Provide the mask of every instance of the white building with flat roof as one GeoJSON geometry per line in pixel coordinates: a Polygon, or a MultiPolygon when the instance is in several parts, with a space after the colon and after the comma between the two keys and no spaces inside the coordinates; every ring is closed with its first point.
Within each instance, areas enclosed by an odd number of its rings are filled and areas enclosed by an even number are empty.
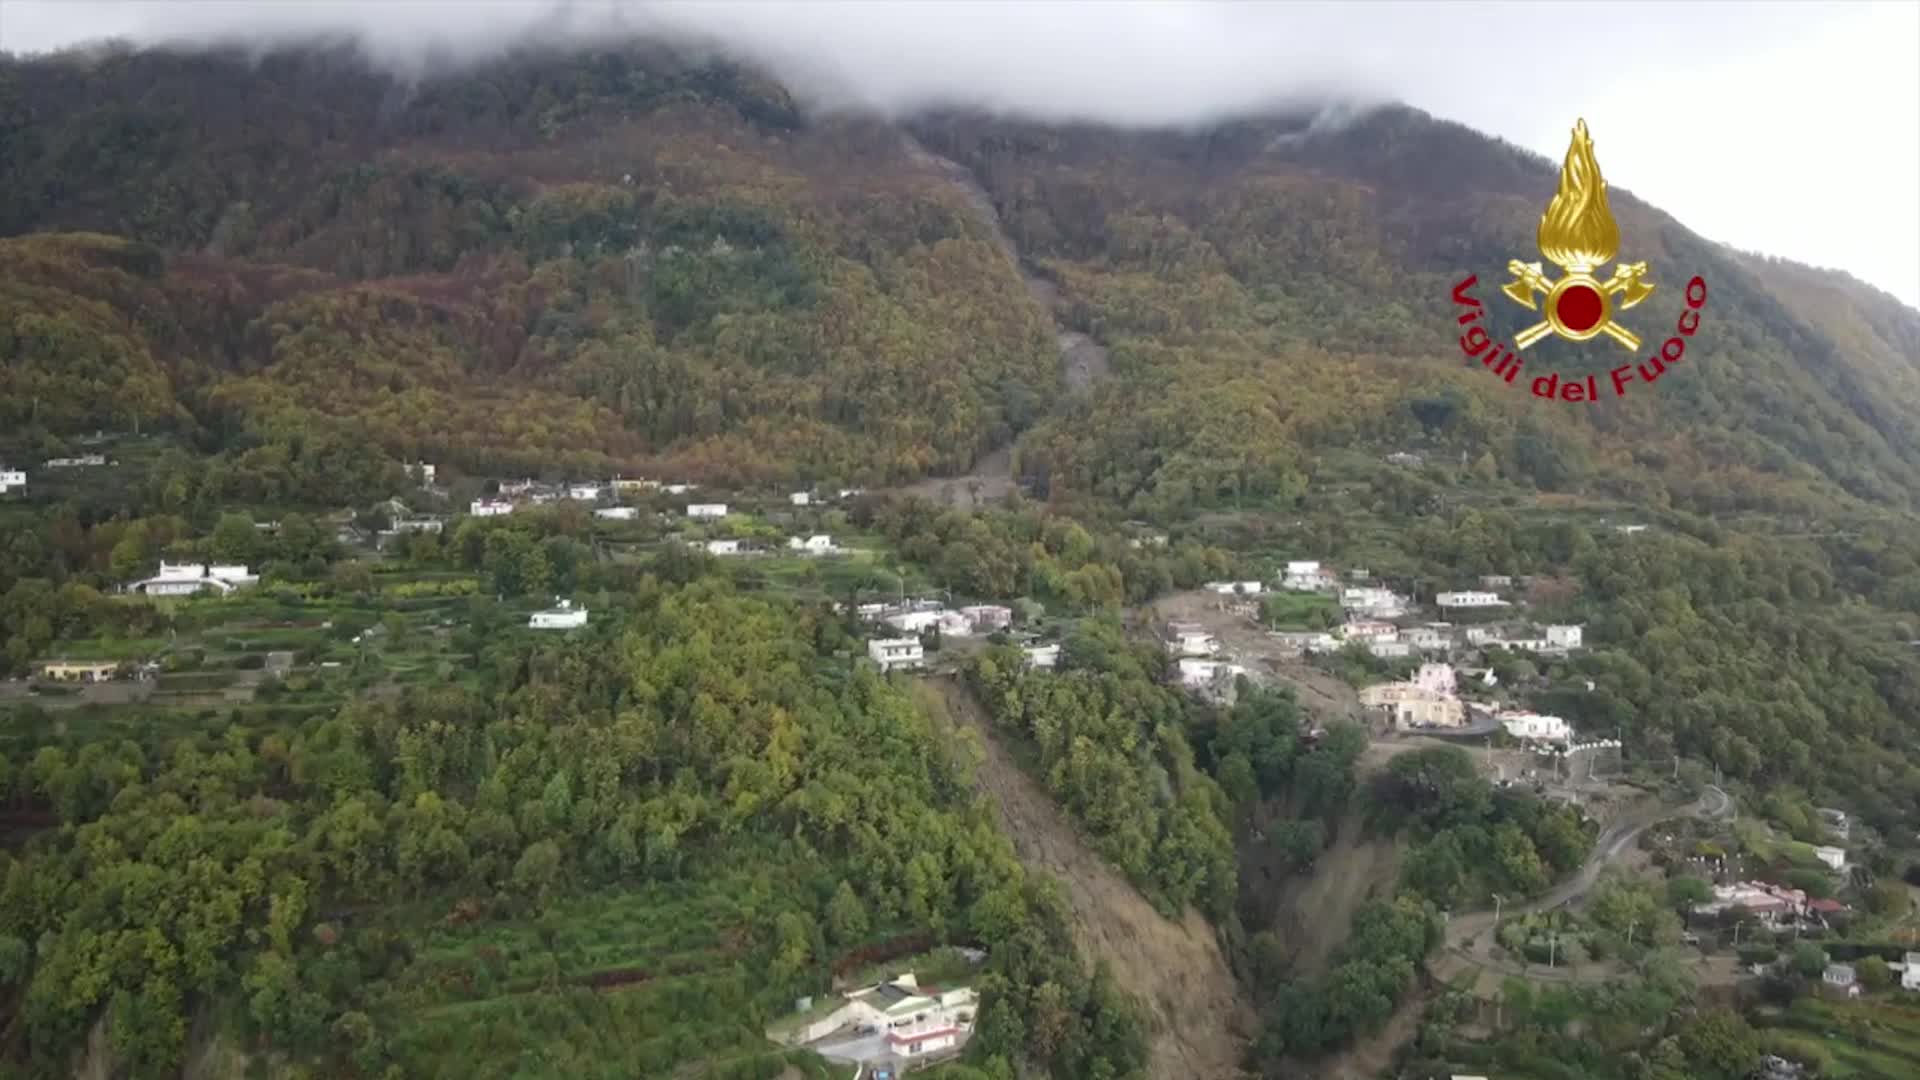
{"type": "Polygon", "coordinates": [[[1337,587],[1337,578],[1317,561],[1288,561],[1281,575],[1283,587],[1293,591],[1316,592],[1337,587]]]}
{"type": "Polygon", "coordinates": [[[885,672],[901,669],[917,668],[924,664],[924,647],[917,637],[870,639],[867,644],[868,656],[885,672]]]}
{"type": "Polygon", "coordinates": [[[154,596],[179,596],[207,592],[226,594],[257,583],[259,578],[245,565],[207,565],[195,563],[169,563],[162,560],[156,574],[148,578],[133,582],[126,586],[127,591],[154,596]]]}
{"type": "Polygon", "coordinates": [[[626,506],[617,506],[596,509],[593,514],[599,518],[610,520],[633,520],[637,518],[638,511],[636,507],[626,506]]]}
{"type": "Polygon", "coordinates": [[[1397,618],[1405,612],[1406,598],[1388,588],[1361,586],[1342,589],[1340,601],[1342,608],[1350,612],[1358,612],[1375,619],[1397,618]]]}
{"type": "Polygon", "coordinates": [[[560,600],[554,608],[536,612],[531,615],[528,624],[529,628],[544,629],[568,629],[582,627],[588,623],[588,609],[584,607],[574,608],[569,600],[560,600]]]}
{"type": "Polygon", "coordinates": [[[1529,711],[1512,710],[1500,712],[1498,718],[1507,733],[1517,739],[1539,742],[1566,742],[1571,739],[1572,733],[1568,722],[1560,717],[1540,714],[1529,711]]]}
{"type": "Polygon", "coordinates": [[[1057,643],[1038,646],[1028,646],[1023,649],[1027,668],[1050,670],[1057,668],[1061,648],[1057,643]]]}
{"type": "Polygon", "coordinates": [[[5,494],[15,490],[24,489],[27,485],[27,477],[24,470],[0,468],[0,494],[5,494]]]}
{"type": "Polygon", "coordinates": [[[1171,656],[1212,656],[1220,650],[1220,642],[1199,623],[1173,622],[1167,625],[1163,644],[1171,656]]]}
{"type": "Polygon", "coordinates": [[[1508,606],[1508,602],[1503,600],[1494,593],[1483,591],[1440,592],[1436,597],[1436,604],[1442,608],[1459,608],[1463,609],[1500,607],[1508,606]]]}
{"type": "Polygon", "coordinates": [[[717,519],[726,517],[729,509],[725,503],[710,503],[708,504],[690,504],[687,508],[687,517],[699,519],[717,519]]]}
{"type": "Polygon", "coordinates": [[[1463,703],[1452,694],[1439,692],[1408,682],[1396,682],[1367,687],[1360,692],[1362,705],[1385,712],[1392,724],[1399,729],[1437,728],[1459,728],[1467,722],[1463,703]]]}
{"type": "Polygon", "coordinates": [[[470,503],[469,516],[480,517],[501,516],[511,514],[514,510],[514,504],[508,501],[499,499],[475,499],[470,503]]]}
{"type": "Polygon", "coordinates": [[[708,554],[716,556],[729,556],[741,554],[741,541],[734,539],[717,539],[705,541],[704,548],[708,554]]]}

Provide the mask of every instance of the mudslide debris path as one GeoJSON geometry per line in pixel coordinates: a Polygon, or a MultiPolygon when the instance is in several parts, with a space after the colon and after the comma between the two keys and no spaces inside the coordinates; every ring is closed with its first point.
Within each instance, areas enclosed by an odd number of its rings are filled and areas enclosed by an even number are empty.
{"type": "Polygon", "coordinates": [[[960,680],[936,675],[919,684],[931,713],[978,734],[983,752],[974,783],[991,801],[1024,866],[1061,884],[1070,908],[1076,945],[1090,958],[1104,959],[1120,986],[1141,1000],[1150,1021],[1150,1076],[1157,1080],[1242,1080],[1243,1041],[1235,1032],[1252,1028],[1253,1021],[1208,921],[1190,907],[1177,922],[1161,914],[1114,868],[1087,847],[1040,782],[1026,773],[990,732],[988,717],[960,680]]]}

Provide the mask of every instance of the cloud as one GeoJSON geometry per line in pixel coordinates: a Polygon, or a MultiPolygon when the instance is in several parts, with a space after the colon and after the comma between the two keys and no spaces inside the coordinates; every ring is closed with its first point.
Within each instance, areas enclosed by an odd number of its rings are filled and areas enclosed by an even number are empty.
{"type": "Polygon", "coordinates": [[[715,0],[620,3],[597,0],[0,0],[0,48],[34,52],[113,34],[148,44],[285,43],[323,33],[357,37],[375,61],[406,76],[443,63],[480,60],[531,41],[573,42],[662,35],[706,39],[769,67],[816,107],[858,107],[896,113],[934,105],[968,104],[1040,118],[1136,125],[1190,124],[1301,99],[1401,100],[1558,159],[1575,116],[1589,119],[1606,176],[1716,240],[1854,272],[1920,307],[1920,72],[1912,47],[1920,37],[1920,4],[1634,5],[1631,18],[1596,17],[1572,33],[1563,5],[1370,2],[1365,4],[1126,2],[1119,0],[715,0]]]}

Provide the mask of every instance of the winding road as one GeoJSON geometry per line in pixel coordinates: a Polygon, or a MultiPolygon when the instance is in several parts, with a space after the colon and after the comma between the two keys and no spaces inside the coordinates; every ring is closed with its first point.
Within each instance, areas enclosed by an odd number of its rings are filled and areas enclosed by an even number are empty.
{"type": "MultiPolygon", "coordinates": [[[[1643,832],[1654,824],[1679,817],[1721,819],[1734,813],[1733,800],[1720,788],[1709,785],[1697,801],[1681,806],[1655,806],[1612,822],[1596,839],[1592,852],[1579,871],[1535,900],[1499,909],[1468,913],[1452,918],[1446,927],[1444,951],[1433,960],[1434,975],[1448,981],[1468,964],[1515,974],[1539,974],[1493,956],[1493,935],[1489,933],[1498,918],[1564,908],[1585,896],[1608,865],[1618,862],[1643,832]]],[[[1598,981],[1612,974],[1604,969],[1575,974],[1562,969],[1550,977],[1560,981],[1580,981],[1581,974],[1598,981]]]]}

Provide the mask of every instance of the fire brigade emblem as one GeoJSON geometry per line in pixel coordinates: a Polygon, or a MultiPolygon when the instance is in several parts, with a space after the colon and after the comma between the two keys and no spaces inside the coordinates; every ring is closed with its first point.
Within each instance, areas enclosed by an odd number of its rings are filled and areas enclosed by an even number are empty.
{"type": "Polygon", "coordinates": [[[1502,288],[1507,296],[1528,309],[1541,311],[1545,319],[1515,335],[1515,345],[1523,350],[1550,334],[1578,343],[1605,334],[1630,350],[1638,349],[1640,337],[1613,320],[1614,312],[1631,309],[1656,290],[1645,278],[1648,263],[1615,264],[1611,277],[1603,281],[1593,274],[1616,257],[1620,233],[1608,205],[1605,188],[1584,118],[1578,121],[1559,177],[1558,188],[1541,219],[1536,233],[1540,253],[1566,273],[1556,281],[1545,276],[1540,262],[1510,261],[1508,269],[1515,279],[1502,288]],[[1544,294],[1544,306],[1537,305],[1535,294],[1544,294]]]}

